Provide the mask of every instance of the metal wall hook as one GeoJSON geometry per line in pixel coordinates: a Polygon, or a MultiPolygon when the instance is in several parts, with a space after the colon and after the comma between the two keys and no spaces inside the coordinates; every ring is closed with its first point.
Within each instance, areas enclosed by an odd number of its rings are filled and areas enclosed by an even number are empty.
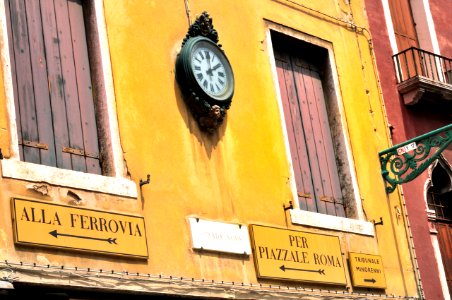
{"type": "Polygon", "coordinates": [[[150,174],[147,175],[147,180],[144,180],[140,179],[140,184],[139,182],[140,187],[146,184],[149,184],[150,182],[150,174]]]}
{"type": "Polygon", "coordinates": [[[289,206],[286,207],[283,203],[283,207],[285,211],[286,211],[290,209],[293,209],[293,205],[292,201],[289,201],[289,206]]]}
{"type": "Polygon", "coordinates": [[[379,222],[375,222],[375,220],[372,221],[374,225],[375,226],[379,225],[383,225],[383,222],[382,217],[380,217],[380,221],[379,222]]]}

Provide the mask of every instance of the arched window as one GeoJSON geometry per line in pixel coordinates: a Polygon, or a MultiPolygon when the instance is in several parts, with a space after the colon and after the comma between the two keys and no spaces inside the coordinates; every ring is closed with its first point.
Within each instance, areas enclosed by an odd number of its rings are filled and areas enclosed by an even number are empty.
{"type": "Polygon", "coordinates": [[[442,161],[438,161],[438,162],[433,169],[431,177],[431,185],[428,190],[427,195],[428,209],[435,212],[435,219],[447,222],[452,222],[452,177],[450,168],[442,161]]]}
{"type": "Polygon", "coordinates": [[[452,168],[445,162],[441,158],[433,168],[431,176],[431,184],[427,192],[427,199],[428,209],[435,214],[430,214],[430,219],[433,221],[437,231],[437,237],[447,282],[450,291],[452,291],[452,168]]]}

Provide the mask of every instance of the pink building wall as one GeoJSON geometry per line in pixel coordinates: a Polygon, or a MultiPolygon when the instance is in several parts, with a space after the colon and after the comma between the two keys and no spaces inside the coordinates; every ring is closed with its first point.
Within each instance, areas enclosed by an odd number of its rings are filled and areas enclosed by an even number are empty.
{"type": "Polygon", "coordinates": [[[429,0],[430,8],[434,23],[441,54],[442,55],[447,57],[452,58],[452,30],[451,26],[452,10],[452,1],[448,0],[429,0]],[[443,30],[447,28],[449,30],[443,30]]]}
{"type": "MultiPolygon", "coordinates": [[[[366,6],[373,42],[374,49],[388,120],[392,127],[392,136],[394,145],[428,132],[450,124],[452,112],[448,114],[414,110],[405,106],[397,89],[397,83],[395,71],[392,61],[393,52],[390,43],[383,10],[382,1],[366,0],[366,6]]],[[[405,200],[418,263],[424,292],[426,299],[444,299],[439,275],[439,271],[434,253],[426,210],[425,190],[425,183],[429,177],[426,171],[413,181],[402,185],[405,200]]],[[[450,28],[450,20],[452,16],[452,0],[430,0],[431,7],[442,55],[452,57],[452,30],[437,30],[441,28],[450,28]]],[[[452,150],[446,156],[452,158],[452,150]]]]}

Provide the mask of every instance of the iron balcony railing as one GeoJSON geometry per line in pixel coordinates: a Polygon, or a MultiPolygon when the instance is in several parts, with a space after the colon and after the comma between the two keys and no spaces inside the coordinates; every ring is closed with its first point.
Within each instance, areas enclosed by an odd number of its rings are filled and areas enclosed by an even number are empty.
{"type": "Polygon", "coordinates": [[[448,84],[452,84],[452,59],[429,52],[415,47],[411,47],[397,54],[393,55],[393,59],[396,70],[398,83],[401,83],[413,77],[421,76],[431,80],[448,84]]]}

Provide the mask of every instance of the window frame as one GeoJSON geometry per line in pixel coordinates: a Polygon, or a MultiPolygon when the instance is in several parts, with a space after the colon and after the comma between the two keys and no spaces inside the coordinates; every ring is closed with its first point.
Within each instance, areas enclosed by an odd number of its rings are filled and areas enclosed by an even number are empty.
{"type": "Polygon", "coordinates": [[[366,221],[362,206],[361,199],[359,192],[349,140],[346,129],[347,127],[342,99],[340,93],[340,89],[333,49],[333,45],[329,42],[270,21],[266,20],[266,36],[269,61],[272,69],[274,86],[278,104],[280,119],[280,123],[285,146],[287,161],[289,166],[290,178],[290,186],[294,208],[290,210],[290,215],[292,223],[298,225],[303,225],[320,228],[360,234],[371,236],[375,236],[375,231],[373,223],[366,221]],[[327,50],[332,82],[327,82],[333,86],[335,100],[337,104],[338,115],[340,120],[339,128],[340,132],[342,145],[345,149],[345,157],[347,164],[346,171],[350,179],[350,196],[353,200],[353,208],[354,216],[340,217],[300,209],[298,202],[298,198],[292,159],[287,131],[283,105],[279,84],[276,64],[273,44],[271,36],[271,30],[304,42],[309,43],[327,50]]]}
{"type": "MultiPolygon", "coordinates": [[[[103,0],[88,0],[91,12],[89,19],[90,25],[97,33],[86,32],[91,55],[94,50],[94,57],[90,57],[90,64],[95,64],[95,70],[92,74],[93,86],[97,87],[99,92],[96,99],[100,104],[96,111],[96,118],[103,134],[98,136],[101,155],[107,159],[107,167],[103,171],[104,175],[98,175],[25,162],[20,160],[15,108],[13,82],[11,72],[9,46],[6,18],[0,18],[0,39],[3,45],[1,59],[3,73],[7,112],[9,124],[10,146],[10,156],[1,160],[2,177],[18,179],[35,182],[45,182],[49,184],[81,189],[133,198],[137,198],[137,185],[128,178],[120,141],[111,63],[107,35],[107,31],[104,13],[103,0]]],[[[0,13],[5,17],[5,2],[0,0],[0,13]]]]}
{"type": "Polygon", "coordinates": [[[427,185],[425,196],[426,210],[429,214],[429,218],[433,221],[439,220],[441,222],[452,222],[452,216],[445,216],[444,210],[452,210],[452,203],[443,204],[443,202],[448,202],[448,200],[443,200],[444,194],[452,194],[452,168],[449,164],[446,158],[441,154],[440,157],[430,166],[429,171],[429,178],[426,183],[426,187],[427,185]],[[440,168],[435,172],[440,172],[441,170],[445,173],[442,177],[450,179],[448,183],[437,182],[433,182],[434,178],[433,178],[436,168],[440,168]],[[440,187],[448,190],[440,194],[433,191],[434,189],[440,187]],[[437,213],[440,207],[442,211],[441,215],[437,213]]]}

